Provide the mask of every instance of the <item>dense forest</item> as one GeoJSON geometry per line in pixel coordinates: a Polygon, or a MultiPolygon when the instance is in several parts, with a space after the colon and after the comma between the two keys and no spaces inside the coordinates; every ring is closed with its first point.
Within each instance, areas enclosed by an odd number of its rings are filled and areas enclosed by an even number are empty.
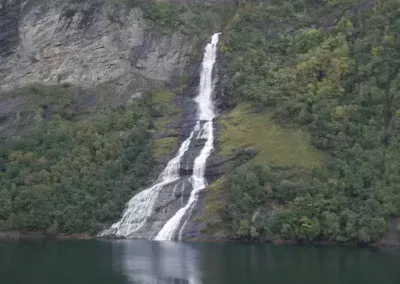
{"type": "MultiPolygon", "coordinates": [[[[64,107],[54,111],[51,120],[45,119],[46,112],[44,107],[37,121],[27,133],[7,139],[0,150],[0,227],[21,230],[27,232],[38,232],[50,234],[71,233],[96,233],[103,227],[103,223],[118,218],[127,200],[137,191],[147,185],[154,165],[157,152],[163,151],[163,143],[157,147],[158,141],[151,140],[153,132],[165,124],[169,101],[168,93],[154,89],[143,97],[113,108],[99,108],[86,113],[70,111],[64,107]]],[[[61,93],[65,104],[72,99],[70,94],[56,87],[32,86],[28,95],[49,93],[53,98],[61,93]]]]}
{"type": "Polygon", "coordinates": [[[238,168],[224,181],[222,186],[229,197],[228,206],[220,210],[225,227],[234,238],[261,238],[272,233],[284,238],[302,241],[327,240],[342,242],[371,242],[379,240],[387,233],[391,217],[400,215],[399,163],[400,91],[400,1],[292,0],[272,1],[243,1],[224,32],[224,42],[221,47],[227,59],[231,99],[236,103],[251,102],[261,112],[272,112],[274,121],[282,125],[295,125],[308,129],[313,145],[327,154],[323,163],[305,168],[297,166],[287,167],[265,163],[248,163],[238,168]]]}

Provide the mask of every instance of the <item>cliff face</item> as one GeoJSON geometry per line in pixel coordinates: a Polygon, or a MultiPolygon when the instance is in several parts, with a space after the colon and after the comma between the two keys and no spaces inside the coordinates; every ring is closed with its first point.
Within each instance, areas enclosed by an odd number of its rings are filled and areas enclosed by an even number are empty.
{"type": "MultiPolygon", "coordinates": [[[[34,90],[27,88],[24,92],[24,96],[7,96],[5,93],[38,83],[44,85],[74,87],[67,92],[76,94],[76,104],[71,107],[73,112],[86,109],[96,105],[105,106],[121,104],[134,97],[140,96],[147,89],[155,84],[175,84],[183,74],[194,46],[199,38],[186,36],[178,31],[160,32],[145,19],[142,11],[138,6],[128,7],[124,5],[109,4],[104,0],[54,0],[50,1],[38,0],[0,0],[0,140],[17,134],[41,113],[27,98],[32,98],[34,90]]],[[[45,101],[44,103],[51,109],[51,102],[45,101]]]]}
{"type": "Polygon", "coordinates": [[[68,83],[79,86],[89,87],[112,80],[124,74],[131,73],[138,74],[149,79],[161,81],[167,81],[180,76],[186,63],[192,47],[192,41],[188,40],[178,32],[165,35],[160,35],[151,31],[143,18],[142,11],[138,8],[129,8],[106,4],[105,0],[86,0],[82,1],[64,0],[45,1],[41,0],[0,0],[0,91],[6,91],[29,84],[38,82],[47,84],[68,83]]]}

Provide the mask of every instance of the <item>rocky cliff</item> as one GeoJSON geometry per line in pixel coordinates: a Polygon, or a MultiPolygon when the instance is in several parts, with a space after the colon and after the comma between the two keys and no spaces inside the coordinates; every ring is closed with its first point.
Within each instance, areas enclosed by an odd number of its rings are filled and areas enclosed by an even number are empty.
{"type": "Polygon", "coordinates": [[[193,41],[187,40],[181,33],[173,33],[166,35],[160,35],[153,32],[143,18],[143,12],[138,8],[130,8],[108,4],[103,0],[68,1],[58,0],[51,1],[33,0],[3,0],[0,4],[0,83],[2,91],[7,91],[21,86],[38,82],[48,84],[68,83],[85,87],[89,87],[110,81],[122,75],[129,73],[138,74],[152,80],[167,81],[175,77],[181,76],[192,48],[193,41]]]}

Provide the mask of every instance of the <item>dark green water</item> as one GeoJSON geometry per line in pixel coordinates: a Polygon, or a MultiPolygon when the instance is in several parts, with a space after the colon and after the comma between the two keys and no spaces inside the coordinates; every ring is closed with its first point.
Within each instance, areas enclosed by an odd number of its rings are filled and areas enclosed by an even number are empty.
{"type": "Polygon", "coordinates": [[[291,246],[224,244],[207,243],[203,244],[138,241],[127,241],[37,242],[4,242],[0,243],[0,284],[76,284],[181,283],[232,284],[263,283],[348,284],[360,283],[367,284],[400,284],[400,251],[321,247],[303,247],[291,246]]]}

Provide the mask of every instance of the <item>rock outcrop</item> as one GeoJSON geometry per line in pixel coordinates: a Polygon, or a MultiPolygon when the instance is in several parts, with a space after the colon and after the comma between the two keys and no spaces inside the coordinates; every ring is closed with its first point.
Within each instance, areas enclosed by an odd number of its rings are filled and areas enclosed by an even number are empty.
{"type": "Polygon", "coordinates": [[[105,0],[85,0],[81,1],[67,0],[55,0],[51,1],[35,0],[0,0],[0,91],[7,91],[21,86],[38,82],[48,84],[69,83],[77,86],[90,87],[115,79],[124,74],[132,72],[153,80],[166,81],[181,76],[191,50],[193,41],[186,38],[178,32],[165,35],[161,35],[152,31],[143,17],[142,11],[138,8],[130,8],[107,4],[105,0]]]}
{"type": "Polygon", "coordinates": [[[83,110],[98,104],[108,106],[123,103],[144,93],[145,90],[156,83],[172,85],[183,73],[188,63],[192,49],[196,42],[196,37],[190,38],[177,31],[164,34],[156,31],[144,17],[140,8],[109,4],[104,0],[54,0],[50,1],[38,0],[0,0],[0,141],[8,137],[18,134],[41,111],[35,108],[27,99],[34,90],[25,90],[26,96],[5,96],[4,93],[37,83],[44,85],[80,88],[77,104],[71,107],[75,111],[83,110]]]}

